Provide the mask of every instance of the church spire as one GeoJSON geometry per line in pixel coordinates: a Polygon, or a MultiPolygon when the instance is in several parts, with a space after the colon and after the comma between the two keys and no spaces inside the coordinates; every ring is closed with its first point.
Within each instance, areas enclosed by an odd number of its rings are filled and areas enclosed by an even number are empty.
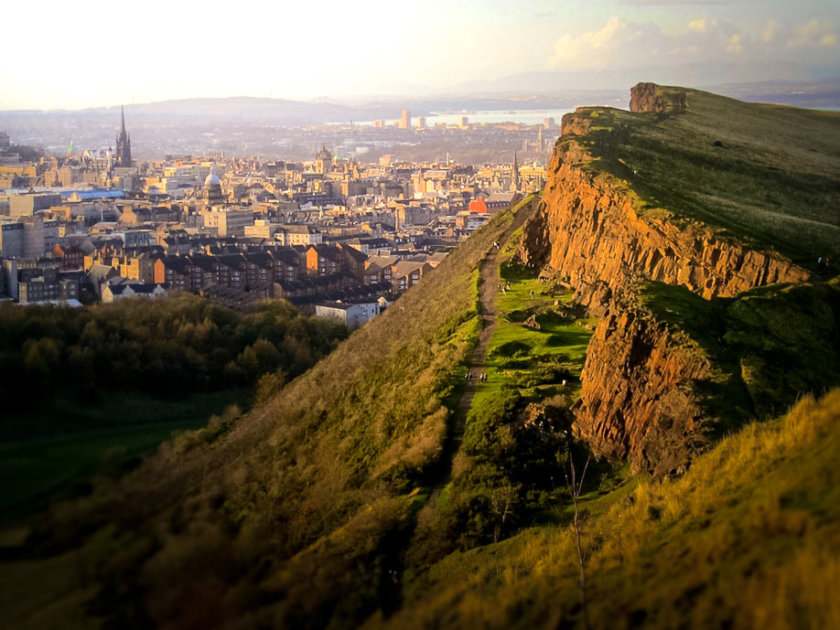
{"type": "Polygon", "coordinates": [[[116,139],[116,152],[115,150],[116,166],[131,166],[131,155],[130,138],[127,133],[125,125],[124,106],[121,106],[121,126],[119,134],[116,139]]]}

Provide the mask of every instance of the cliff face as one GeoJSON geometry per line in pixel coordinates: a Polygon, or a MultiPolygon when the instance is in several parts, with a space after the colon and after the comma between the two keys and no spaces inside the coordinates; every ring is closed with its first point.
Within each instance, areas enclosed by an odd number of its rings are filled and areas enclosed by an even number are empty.
{"type": "Polygon", "coordinates": [[[611,309],[600,322],[590,343],[583,375],[581,397],[576,413],[577,428],[596,454],[613,459],[628,458],[634,469],[648,469],[658,476],[682,469],[702,441],[704,424],[703,411],[699,398],[691,383],[708,377],[711,370],[708,360],[700,354],[674,344],[666,327],[652,319],[639,309],[611,309]]]}
{"type": "MultiPolygon", "coordinates": [[[[608,177],[582,169],[575,164],[584,156],[578,147],[554,153],[551,161],[541,210],[525,228],[520,255],[522,260],[547,266],[574,287],[581,302],[600,313],[608,305],[614,292],[640,278],[684,286],[705,298],[732,296],[756,286],[785,282],[798,282],[807,279],[808,273],[781,257],[749,249],[736,243],[724,241],[709,228],[698,224],[680,227],[664,219],[639,217],[629,196],[611,183],[608,177]]],[[[564,118],[564,131],[575,127],[584,129],[586,124],[564,118]]]]}
{"type": "MultiPolygon", "coordinates": [[[[601,318],[587,352],[581,396],[576,415],[576,427],[597,453],[614,458],[628,457],[634,468],[649,469],[661,474],[684,467],[696,446],[702,442],[706,419],[694,389],[696,381],[709,377],[710,365],[701,353],[691,353],[675,342],[667,327],[648,314],[627,306],[621,295],[633,293],[639,280],[646,279],[685,287],[702,298],[730,297],[757,286],[807,280],[807,272],[779,255],[754,250],[719,236],[709,226],[685,220],[681,226],[664,218],[638,215],[632,191],[596,168],[583,167],[591,161],[584,144],[573,139],[561,141],[551,161],[541,209],[525,227],[519,256],[525,263],[540,265],[575,288],[577,299],[601,318]]],[[[564,137],[589,135],[592,125],[590,117],[573,114],[563,118],[564,137]]],[[[635,105],[645,111],[659,111],[654,90],[634,89],[635,105]]]]}

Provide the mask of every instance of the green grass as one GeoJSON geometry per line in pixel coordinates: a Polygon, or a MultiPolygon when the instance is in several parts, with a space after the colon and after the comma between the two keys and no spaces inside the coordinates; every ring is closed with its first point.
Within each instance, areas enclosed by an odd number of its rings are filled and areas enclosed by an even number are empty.
{"type": "Polygon", "coordinates": [[[120,474],[138,458],[153,452],[160,443],[171,438],[174,433],[203,427],[211,415],[220,413],[227,405],[244,403],[248,396],[241,390],[191,395],[181,399],[157,399],[137,393],[104,394],[99,404],[82,406],[78,402],[64,398],[55,399],[53,407],[34,414],[30,421],[39,428],[25,437],[8,438],[0,442],[0,482],[4,489],[0,502],[0,526],[8,526],[20,522],[51,503],[85,490],[91,477],[100,473],[112,476],[120,474]]]}
{"type": "MultiPolygon", "coordinates": [[[[303,375],[285,384],[275,395],[259,398],[250,412],[229,426],[223,421],[218,426],[174,440],[117,483],[98,482],[89,496],[53,506],[48,515],[35,520],[29,544],[43,554],[84,545],[78,569],[98,586],[89,614],[103,616],[114,628],[137,625],[137,610],[147,625],[189,625],[187,618],[214,621],[258,616],[280,626],[354,626],[387,601],[394,589],[387,570],[402,551],[420,501],[411,491],[424,487],[441,459],[451,410],[463,381],[463,366],[469,359],[480,329],[477,307],[477,266],[512,222],[512,212],[498,214],[381,315],[349,336],[338,348],[303,375]],[[206,591],[215,603],[199,602],[206,591]]],[[[18,613],[41,595],[34,592],[14,605],[18,613]]]]}
{"type": "Polygon", "coordinates": [[[760,104],[750,104],[695,90],[687,90],[687,113],[680,115],[637,114],[606,108],[588,108],[579,115],[592,119],[592,130],[585,136],[561,137],[559,145],[582,144],[593,158],[586,168],[608,173],[638,197],[637,208],[641,214],[671,216],[675,221],[700,221],[718,228],[722,234],[761,248],[774,248],[798,262],[814,268],[819,255],[840,261],[840,114],[760,104]]]}
{"type": "MultiPolygon", "coordinates": [[[[495,297],[496,324],[481,371],[487,373],[487,382],[478,382],[465,421],[463,441],[454,462],[445,501],[437,501],[437,522],[429,518],[421,523],[418,539],[439,541],[431,556],[474,547],[510,534],[529,522],[557,519],[553,506],[565,505],[563,476],[569,451],[576,457],[585,457],[582,447],[570,439],[570,408],[580,391],[580,375],[591,333],[581,312],[567,303],[569,295],[534,277],[536,271],[512,262],[516,234],[500,250],[501,263],[494,282],[500,287],[495,297]],[[499,502],[503,496],[513,496],[511,519],[499,517],[499,502]],[[529,403],[543,403],[530,408],[529,403]]],[[[613,485],[621,477],[605,463],[593,464],[587,489],[597,487],[601,480],[613,485]]],[[[413,557],[412,570],[422,572],[422,562],[413,557]]],[[[412,549],[410,556],[423,555],[412,549]]]]}
{"type": "Polygon", "coordinates": [[[498,283],[506,289],[496,295],[497,322],[485,362],[485,370],[488,375],[488,382],[478,384],[474,404],[480,404],[484,397],[499,391],[504,384],[517,387],[523,397],[536,400],[543,398],[550,388],[555,393],[563,392],[573,398],[579,393],[579,378],[585,359],[585,352],[592,333],[582,325],[588,320],[561,315],[555,302],[567,302],[571,297],[572,291],[558,293],[549,285],[533,276],[534,271],[507,261],[502,264],[498,283]],[[532,316],[536,319],[539,329],[525,325],[525,321],[532,316]],[[568,382],[564,388],[559,385],[564,378],[568,382]]]}

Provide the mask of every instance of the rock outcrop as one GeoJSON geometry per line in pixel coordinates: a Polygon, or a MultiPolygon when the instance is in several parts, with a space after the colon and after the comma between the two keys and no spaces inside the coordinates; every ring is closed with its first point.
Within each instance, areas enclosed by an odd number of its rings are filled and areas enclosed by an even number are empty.
{"type": "Polygon", "coordinates": [[[663,88],[652,83],[639,83],[631,89],[630,111],[640,113],[664,113],[681,114],[687,112],[686,91],[678,88],[663,88]]]}
{"type": "MultiPolygon", "coordinates": [[[[708,377],[711,364],[699,353],[692,353],[674,342],[667,327],[652,316],[627,306],[620,296],[633,292],[641,279],[682,286],[703,298],[730,297],[760,285],[807,280],[809,273],[778,254],[758,251],[722,236],[712,227],[684,220],[680,226],[668,217],[640,214],[632,187],[597,168],[586,167],[593,161],[582,142],[570,137],[590,134],[591,119],[583,109],[563,118],[562,130],[566,140],[560,142],[551,161],[540,211],[524,227],[519,257],[525,263],[544,267],[551,275],[575,288],[577,300],[601,318],[589,347],[582,379],[582,391],[576,414],[576,429],[589,441],[596,453],[615,458],[627,457],[635,469],[647,469],[663,474],[683,467],[704,436],[704,412],[694,388],[696,380],[708,377]]],[[[633,89],[632,111],[685,111],[685,95],[663,94],[650,84],[640,84],[633,89]]]]}
{"type": "Polygon", "coordinates": [[[581,396],[576,412],[576,428],[597,455],[615,459],[629,459],[633,468],[649,470],[658,476],[681,471],[703,442],[705,423],[702,402],[692,384],[708,377],[712,366],[703,355],[674,343],[668,328],[641,310],[614,308],[601,319],[590,342],[582,378],[581,396]]]}

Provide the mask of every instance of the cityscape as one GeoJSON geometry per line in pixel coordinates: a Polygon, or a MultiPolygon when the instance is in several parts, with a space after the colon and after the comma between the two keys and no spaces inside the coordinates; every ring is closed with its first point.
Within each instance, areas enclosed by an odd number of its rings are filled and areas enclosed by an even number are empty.
{"type": "Polygon", "coordinates": [[[344,312],[358,304],[386,304],[415,283],[473,231],[526,194],[539,191],[545,182],[545,161],[560,130],[552,117],[532,126],[514,123],[471,124],[465,114],[455,124],[437,123],[432,129],[405,109],[392,124],[378,120],[363,128],[321,127],[322,145],[308,160],[297,161],[218,154],[202,156],[179,155],[157,160],[133,160],[138,148],[136,133],[133,147],[123,109],[112,147],[99,151],[70,146],[64,156],[41,156],[28,161],[16,151],[7,133],[0,134],[0,256],[3,264],[2,295],[23,304],[110,302],[128,296],[162,296],[168,291],[192,291],[229,306],[243,307],[265,298],[282,297],[309,309],[340,305],[344,312]],[[461,164],[450,158],[447,140],[460,155],[496,156],[497,160],[461,164]],[[447,156],[435,161],[413,161],[383,150],[407,154],[438,151],[447,156]],[[345,133],[353,133],[353,143],[335,143],[345,133]]]}

